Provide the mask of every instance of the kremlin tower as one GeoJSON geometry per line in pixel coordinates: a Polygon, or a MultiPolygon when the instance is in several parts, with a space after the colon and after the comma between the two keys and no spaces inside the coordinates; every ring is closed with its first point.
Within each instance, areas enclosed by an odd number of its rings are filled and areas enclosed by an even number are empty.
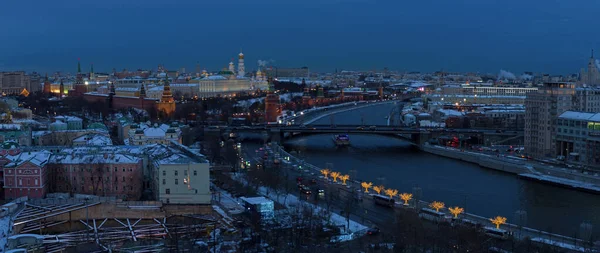
{"type": "MultiPolygon", "coordinates": [[[[168,77],[166,74],[163,88],[163,92],[162,96],[160,100],[157,104],[157,109],[158,113],[163,112],[166,117],[171,117],[175,111],[175,107],[176,107],[172,94],[170,87],[170,83],[169,82],[168,77]]],[[[141,95],[141,90],[140,92],[140,97],[141,95]]],[[[145,90],[144,88],[144,92],[145,94],[145,90]]]]}
{"type": "Polygon", "coordinates": [[[51,84],[48,77],[48,73],[47,75],[46,73],[45,78],[43,89],[43,93],[47,95],[52,93],[51,86],[51,84]]]}
{"type": "Polygon", "coordinates": [[[73,96],[81,96],[86,93],[87,93],[87,87],[83,80],[83,75],[81,71],[81,67],[79,59],[78,62],[78,68],[76,77],[76,81],[73,88],[73,91],[69,92],[73,96]]]}
{"type": "Polygon", "coordinates": [[[269,87],[267,95],[265,99],[265,121],[266,123],[277,122],[277,119],[281,112],[280,105],[280,97],[276,94],[275,94],[273,81],[271,77],[270,77],[268,81],[269,87]]]}

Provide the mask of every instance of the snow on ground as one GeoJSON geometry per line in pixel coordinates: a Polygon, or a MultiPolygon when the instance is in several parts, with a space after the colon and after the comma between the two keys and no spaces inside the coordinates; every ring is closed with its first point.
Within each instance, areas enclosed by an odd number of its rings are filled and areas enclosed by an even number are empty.
{"type": "Polygon", "coordinates": [[[227,192],[219,188],[214,185],[212,185],[215,190],[219,192],[220,196],[219,202],[224,209],[229,213],[233,215],[239,214],[245,211],[244,208],[241,203],[238,199],[234,197],[227,192]]]}
{"type": "MultiPolygon", "coordinates": [[[[319,212],[328,212],[320,207],[304,201],[299,200],[295,195],[289,194],[278,194],[273,190],[266,187],[259,187],[258,192],[263,195],[291,209],[304,208],[309,208],[314,210],[318,213],[319,212]]],[[[354,234],[354,236],[360,236],[369,228],[361,224],[350,219],[347,234],[354,234]]],[[[333,226],[347,227],[348,223],[346,219],[342,216],[331,211],[330,216],[328,223],[335,225],[333,226]]],[[[245,185],[248,185],[247,181],[243,178],[236,174],[232,174],[232,178],[237,181],[245,185]]],[[[341,240],[348,240],[352,239],[352,237],[346,237],[341,240]]]]}
{"type": "Polygon", "coordinates": [[[555,246],[565,249],[574,250],[572,251],[586,252],[585,248],[583,247],[578,246],[570,244],[559,242],[554,241],[547,239],[541,238],[535,237],[537,238],[531,238],[531,241],[538,242],[555,246]]]}
{"type": "Polygon", "coordinates": [[[299,97],[303,95],[303,93],[301,92],[297,92],[295,93],[287,93],[280,95],[280,100],[283,100],[285,102],[289,102],[292,98],[297,97],[299,97]]]}
{"type": "Polygon", "coordinates": [[[1,253],[6,251],[7,239],[10,233],[11,223],[11,215],[7,214],[7,215],[1,218],[0,219],[0,249],[2,249],[1,253]]]}
{"type": "Polygon", "coordinates": [[[255,98],[246,100],[238,101],[236,105],[234,106],[247,108],[249,107],[256,102],[262,102],[264,99],[264,97],[260,97],[262,98],[255,98]]]}
{"type": "Polygon", "coordinates": [[[219,207],[219,206],[213,205],[213,209],[223,217],[223,221],[229,226],[233,226],[233,222],[234,220],[223,210],[219,207]]]}

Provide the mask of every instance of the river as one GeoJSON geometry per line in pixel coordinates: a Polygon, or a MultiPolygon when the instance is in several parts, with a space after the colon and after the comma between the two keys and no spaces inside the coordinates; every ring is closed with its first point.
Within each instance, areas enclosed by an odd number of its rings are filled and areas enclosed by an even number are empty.
{"type": "MultiPolygon", "coordinates": [[[[523,210],[527,212],[526,226],[568,236],[575,237],[580,231],[579,227],[582,222],[587,222],[593,225],[593,235],[597,239],[600,234],[600,196],[520,179],[515,175],[483,168],[473,164],[434,155],[419,151],[408,143],[392,137],[365,134],[358,135],[352,134],[351,139],[351,146],[347,148],[336,148],[329,135],[315,135],[299,137],[285,141],[285,149],[299,151],[299,156],[315,166],[324,167],[329,163],[337,171],[348,174],[360,180],[368,181],[404,192],[412,192],[414,187],[421,188],[423,200],[430,201],[436,200],[445,202],[447,206],[464,206],[466,212],[488,217],[500,215],[508,218],[508,222],[514,222],[516,210],[523,210]]],[[[383,104],[336,114],[332,117],[325,117],[312,124],[334,124],[341,125],[348,124],[385,125],[389,114],[398,104],[383,104]]]]}

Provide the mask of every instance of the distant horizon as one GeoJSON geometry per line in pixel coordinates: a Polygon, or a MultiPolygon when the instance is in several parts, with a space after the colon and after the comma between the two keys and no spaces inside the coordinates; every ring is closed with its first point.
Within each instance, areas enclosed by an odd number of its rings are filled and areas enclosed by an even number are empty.
{"type": "Polygon", "coordinates": [[[562,75],[576,73],[587,65],[591,49],[600,49],[600,33],[593,32],[597,25],[596,10],[600,9],[600,1],[574,1],[558,0],[550,2],[541,0],[488,2],[469,0],[458,3],[442,0],[408,2],[383,0],[306,0],[299,2],[284,2],[272,0],[231,0],[226,2],[183,0],[171,3],[160,0],[148,0],[141,3],[113,0],[83,2],[74,0],[65,0],[57,2],[37,1],[7,1],[0,10],[0,21],[3,25],[2,42],[0,46],[0,71],[24,70],[29,72],[48,73],[60,72],[75,73],[76,59],[80,57],[86,70],[92,61],[97,72],[109,72],[113,69],[154,69],[160,63],[171,69],[185,68],[191,72],[198,61],[201,68],[216,70],[223,68],[242,50],[246,56],[247,70],[256,70],[259,61],[283,67],[307,67],[316,72],[333,72],[337,70],[383,70],[431,72],[443,70],[449,72],[497,73],[503,69],[519,75],[525,71],[562,75]]]}

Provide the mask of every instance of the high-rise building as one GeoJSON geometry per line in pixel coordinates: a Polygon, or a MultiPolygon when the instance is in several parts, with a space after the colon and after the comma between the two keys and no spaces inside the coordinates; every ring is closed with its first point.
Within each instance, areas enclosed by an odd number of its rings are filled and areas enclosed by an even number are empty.
{"type": "Polygon", "coordinates": [[[586,112],[600,112],[600,87],[581,87],[575,89],[575,95],[573,99],[573,110],[577,111],[586,112]]]}
{"type": "Polygon", "coordinates": [[[575,93],[575,83],[562,83],[545,83],[544,86],[535,92],[528,93],[525,102],[525,149],[526,153],[535,157],[554,157],[556,149],[556,142],[555,138],[556,134],[556,122],[559,115],[566,111],[571,109],[573,105],[572,99],[575,93]]]}
{"type": "Polygon", "coordinates": [[[581,69],[579,79],[581,84],[586,84],[590,86],[600,85],[600,69],[599,71],[600,64],[595,60],[594,55],[594,51],[592,50],[590,59],[589,60],[587,67],[587,72],[585,69],[581,69]]]}
{"type": "Polygon", "coordinates": [[[600,169],[600,113],[566,111],[560,115],[557,121],[557,146],[556,155],[566,162],[586,166],[593,169],[600,169]]]}

